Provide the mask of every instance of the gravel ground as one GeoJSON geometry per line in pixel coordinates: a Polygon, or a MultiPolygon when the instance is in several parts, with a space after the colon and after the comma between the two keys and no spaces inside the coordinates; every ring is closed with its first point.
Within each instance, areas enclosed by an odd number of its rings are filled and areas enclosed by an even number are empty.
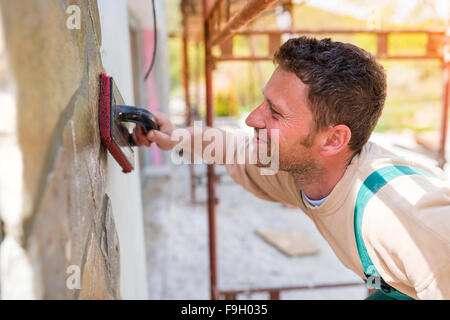
{"type": "MultiPolygon", "coordinates": [[[[219,201],[217,208],[217,260],[219,289],[225,290],[308,285],[313,284],[332,284],[348,282],[363,282],[354,273],[344,267],[318,232],[310,219],[299,209],[287,209],[280,204],[260,200],[235,183],[226,173],[224,167],[216,166],[216,170],[222,177],[216,188],[219,201]],[[295,257],[288,257],[255,234],[257,228],[298,230],[307,234],[319,249],[319,253],[313,256],[295,257]]],[[[202,178],[196,193],[197,199],[201,204],[190,204],[190,195],[189,166],[185,165],[178,166],[172,165],[164,170],[169,173],[165,175],[150,175],[146,180],[143,187],[144,219],[146,239],[147,262],[150,299],[209,299],[209,277],[207,212],[205,204],[206,194],[204,166],[196,166],[195,169],[202,178]]],[[[365,286],[341,288],[286,291],[281,293],[280,299],[364,299],[368,293],[365,286]]],[[[421,150],[415,143],[405,138],[374,134],[371,140],[391,149],[395,152],[421,161],[433,166],[437,162],[422,154],[416,152],[421,150]]],[[[239,294],[237,299],[268,299],[268,294],[239,294]]]]}

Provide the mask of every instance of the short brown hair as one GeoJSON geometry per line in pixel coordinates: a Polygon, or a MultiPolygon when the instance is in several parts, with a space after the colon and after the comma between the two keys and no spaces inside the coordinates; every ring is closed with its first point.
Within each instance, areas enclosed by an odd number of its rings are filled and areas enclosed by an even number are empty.
{"type": "Polygon", "coordinates": [[[356,46],[346,43],[332,41],[328,38],[320,40],[303,36],[298,38],[291,39],[284,43],[274,55],[274,63],[278,65],[285,70],[295,73],[308,87],[308,97],[315,122],[316,130],[324,129],[331,125],[345,124],[350,128],[352,136],[348,146],[353,150],[359,152],[368,140],[381,114],[384,105],[386,94],[386,76],[383,68],[371,54],[356,46]]]}

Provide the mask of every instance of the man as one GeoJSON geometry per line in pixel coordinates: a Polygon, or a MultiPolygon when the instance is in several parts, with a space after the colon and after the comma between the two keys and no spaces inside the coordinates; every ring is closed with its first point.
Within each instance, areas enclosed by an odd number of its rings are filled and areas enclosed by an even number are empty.
{"type": "MultiPolygon", "coordinates": [[[[273,57],[277,67],[263,90],[264,100],[246,119],[246,124],[254,128],[258,146],[270,143],[273,130],[277,130],[279,137],[279,172],[274,175],[260,175],[261,164],[227,164],[227,171],[235,181],[260,198],[297,206],[310,217],[343,264],[355,272],[369,284],[378,289],[370,298],[375,299],[450,299],[450,188],[441,169],[427,167],[395,155],[368,140],[381,114],[386,94],[386,82],[384,70],[369,53],[355,46],[325,39],[321,40],[305,37],[288,40],[273,57]],[[260,139],[260,131],[268,129],[267,139],[260,139]]],[[[162,131],[151,131],[145,137],[139,127],[135,132],[135,141],[139,145],[156,142],[161,149],[168,150],[179,142],[169,139],[174,129],[165,115],[156,114],[162,131]]],[[[236,149],[233,157],[243,151],[236,149]]],[[[195,131],[189,128],[189,132],[193,135],[195,131]]],[[[204,146],[211,142],[203,141],[204,146]]]]}

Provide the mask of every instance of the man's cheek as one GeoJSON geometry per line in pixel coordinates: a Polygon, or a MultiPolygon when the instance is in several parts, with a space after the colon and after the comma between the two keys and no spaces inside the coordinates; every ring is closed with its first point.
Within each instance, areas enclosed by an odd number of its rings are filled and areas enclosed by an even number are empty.
{"type": "Polygon", "coordinates": [[[277,140],[279,141],[274,141],[274,142],[278,143],[279,149],[281,153],[282,149],[283,151],[287,149],[288,149],[288,141],[287,141],[281,136],[279,136],[277,140]]]}

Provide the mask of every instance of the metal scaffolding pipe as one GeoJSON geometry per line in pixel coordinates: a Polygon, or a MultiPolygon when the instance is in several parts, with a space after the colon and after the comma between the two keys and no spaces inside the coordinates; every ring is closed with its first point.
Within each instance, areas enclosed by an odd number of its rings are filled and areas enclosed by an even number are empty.
{"type": "Polygon", "coordinates": [[[357,286],[362,286],[366,284],[363,282],[357,282],[355,283],[345,283],[327,284],[309,285],[301,286],[283,287],[263,288],[259,288],[243,290],[226,290],[220,291],[220,294],[227,296],[234,296],[234,297],[238,294],[246,294],[257,293],[268,292],[270,293],[284,291],[309,290],[316,289],[324,289],[344,287],[357,286]]]}
{"type": "MultiPolygon", "coordinates": [[[[208,201],[207,199],[208,217],[209,243],[210,273],[210,291],[211,299],[216,300],[219,298],[219,293],[217,285],[216,244],[216,224],[215,209],[217,200],[215,194],[215,180],[214,165],[207,165],[207,179],[208,201]]],[[[203,0],[204,28],[205,58],[205,73],[206,95],[206,125],[213,128],[214,115],[212,78],[213,66],[211,47],[208,43],[208,40],[210,36],[210,31],[207,17],[209,5],[212,0],[203,0]]]]}
{"type": "MultiPolygon", "coordinates": [[[[183,28],[182,39],[182,75],[184,88],[185,100],[185,107],[186,126],[192,125],[193,118],[192,117],[192,108],[190,102],[189,81],[189,72],[188,49],[188,28],[186,8],[186,0],[182,0],[181,5],[181,10],[183,14],[182,23],[183,28]]],[[[195,193],[196,185],[196,178],[194,169],[193,164],[189,164],[190,180],[190,197],[191,203],[195,203],[196,199],[196,191],[195,193]]]]}
{"type": "Polygon", "coordinates": [[[266,35],[297,34],[353,34],[357,33],[378,34],[413,34],[422,33],[438,35],[442,35],[446,34],[444,29],[427,30],[428,29],[384,29],[380,30],[364,29],[293,29],[281,30],[277,29],[273,30],[252,29],[250,30],[239,30],[233,33],[236,35],[266,35]]]}
{"type": "MultiPolygon", "coordinates": [[[[254,62],[257,61],[272,61],[274,57],[270,56],[245,56],[241,57],[229,56],[221,56],[219,57],[213,57],[214,61],[218,62],[231,61],[241,62],[248,61],[254,62]]],[[[381,60],[418,60],[437,59],[441,58],[437,55],[418,55],[416,56],[412,55],[410,56],[406,55],[402,55],[382,56],[374,55],[376,59],[381,60]]]]}
{"type": "Polygon", "coordinates": [[[439,154],[439,165],[442,169],[446,162],[446,144],[448,124],[448,114],[450,95],[450,63],[445,63],[443,73],[444,79],[444,83],[442,101],[442,107],[441,130],[441,134],[439,154]]]}
{"type": "Polygon", "coordinates": [[[242,27],[255,18],[263,11],[269,7],[273,3],[278,0],[249,0],[230,20],[224,27],[222,30],[217,33],[210,39],[209,44],[211,46],[217,45],[226,40],[235,33],[242,27]]]}
{"type": "Polygon", "coordinates": [[[207,10],[207,15],[206,13],[207,19],[210,19],[211,18],[213,13],[220,5],[223,0],[215,0],[210,9],[208,7],[207,10]]]}
{"type": "Polygon", "coordinates": [[[184,89],[185,101],[186,108],[185,111],[186,121],[186,125],[190,126],[192,118],[190,102],[189,85],[189,75],[188,52],[188,41],[187,39],[188,27],[186,11],[186,0],[182,0],[181,6],[183,14],[182,23],[183,28],[182,39],[182,77],[184,89]]]}

